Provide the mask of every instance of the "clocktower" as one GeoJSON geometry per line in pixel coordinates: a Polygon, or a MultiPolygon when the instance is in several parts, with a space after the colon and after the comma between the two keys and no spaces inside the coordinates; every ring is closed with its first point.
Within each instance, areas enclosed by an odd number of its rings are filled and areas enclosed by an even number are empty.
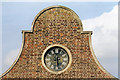
{"type": "Polygon", "coordinates": [[[116,78],[107,72],[100,64],[97,59],[92,48],[91,38],[92,32],[93,31],[83,31],[83,26],[81,21],[76,13],[72,10],[66,7],[62,6],[53,6],[45,9],[39,12],[33,21],[32,26],[32,30],[28,31],[23,30],[22,32],[23,40],[21,50],[18,56],[18,57],[10,68],[4,73],[3,72],[2,78],[3,80],[8,79],[12,80],[12,79],[16,80],[18,79],[29,80],[37,80],[35,79],[42,80],[48,80],[46,79],[57,80],[70,79],[77,80],[84,79],[89,80],[89,78],[96,80],[101,80],[106,79],[111,80],[116,78]]]}

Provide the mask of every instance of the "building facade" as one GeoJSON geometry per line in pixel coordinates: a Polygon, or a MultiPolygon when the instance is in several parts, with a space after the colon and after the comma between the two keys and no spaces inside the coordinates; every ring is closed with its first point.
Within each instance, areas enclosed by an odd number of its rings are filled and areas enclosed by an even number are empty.
{"type": "Polygon", "coordinates": [[[83,28],[82,23],[77,14],[72,10],[66,7],[62,6],[53,6],[45,9],[39,12],[35,18],[32,24],[32,30],[28,31],[23,30],[22,32],[23,36],[23,41],[20,53],[18,57],[10,68],[2,75],[2,79],[41,79],[39,80],[50,79],[52,80],[55,79],[99,79],[103,80],[103,78],[110,80],[115,78],[104,69],[100,64],[95,56],[92,46],[91,39],[92,31],[83,31],[83,28]]]}

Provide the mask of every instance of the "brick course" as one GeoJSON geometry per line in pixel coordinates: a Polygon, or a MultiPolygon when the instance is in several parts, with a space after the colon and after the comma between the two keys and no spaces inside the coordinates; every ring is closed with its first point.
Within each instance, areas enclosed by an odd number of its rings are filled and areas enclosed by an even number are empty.
{"type": "Polygon", "coordinates": [[[3,78],[47,78],[114,78],[114,77],[105,71],[103,69],[96,61],[96,59],[93,54],[94,54],[92,50],[91,52],[91,31],[83,31],[82,23],[81,22],[79,18],[71,9],[61,6],[52,6],[41,11],[35,18],[33,22],[32,29],[32,31],[23,31],[23,47],[19,57],[12,68],[3,75],[3,78]],[[53,44],[60,44],[66,47],[70,50],[72,57],[72,63],[70,67],[64,72],[60,74],[54,74],[47,71],[43,66],[41,60],[41,58],[43,51],[49,46],[53,44]]]}

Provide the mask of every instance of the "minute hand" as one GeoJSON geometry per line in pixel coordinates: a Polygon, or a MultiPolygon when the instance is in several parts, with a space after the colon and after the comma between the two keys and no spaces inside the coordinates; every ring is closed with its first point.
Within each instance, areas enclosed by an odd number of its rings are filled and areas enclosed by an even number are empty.
{"type": "Polygon", "coordinates": [[[57,67],[59,65],[58,60],[59,62],[59,58],[57,56],[57,67]]]}

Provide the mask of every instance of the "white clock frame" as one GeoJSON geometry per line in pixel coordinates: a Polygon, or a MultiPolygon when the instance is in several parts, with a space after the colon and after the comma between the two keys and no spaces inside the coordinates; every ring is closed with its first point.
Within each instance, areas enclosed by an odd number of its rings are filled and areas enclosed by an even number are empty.
{"type": "Polygon", "coordinates": [[[49,46],[43,51],[42,58],[42,64],[46,70],[54,74],[60,74],[67,70],[70,66],[72,62],[72,56],[70,50],[66,47],[62,45],[58,44],[54,44],[49,46]],[[64,69],[60,71],[54,71],[49,69],[45,64],[44,60],[44,56],[48,49],[52,48],[53,47],[57,47],[55,46],[63,48],[64,49],[65,49],[68,54],[69,58],[69,62],[65,69],[64,69]]]}

